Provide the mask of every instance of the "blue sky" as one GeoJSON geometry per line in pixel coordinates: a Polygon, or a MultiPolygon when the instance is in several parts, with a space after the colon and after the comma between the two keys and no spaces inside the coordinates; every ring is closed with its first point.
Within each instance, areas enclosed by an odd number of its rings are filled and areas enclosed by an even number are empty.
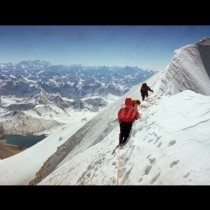
{"type": "Polygon", "coordinates": [[[174,50],[189,44],[194,43],[205,37],[210,37],[210,26],[182,26],[184,25],[176,26],[137,26],[139,25],[119,26],[115,25],[111,26],[100,26],[95,25],[77,26],[19,26],[0,26],[0,63],[11,62],[18,62],[24,60],[44,60],[49,61],[53,64],[64,64],[68,65],[75,64],[89,65],[123,66],[137,66],[145,69],[162,70],[168,65],[173,55],[174,50]]]}

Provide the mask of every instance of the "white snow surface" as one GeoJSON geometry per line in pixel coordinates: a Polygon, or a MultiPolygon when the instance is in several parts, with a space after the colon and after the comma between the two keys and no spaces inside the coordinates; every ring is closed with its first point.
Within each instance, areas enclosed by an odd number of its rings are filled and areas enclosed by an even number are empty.
{"type": "MultiPolygon", "coordinates": [[[[159,101],[155,96],[151,96],[148,100],[149,107],[140,109],[141,119],[134,123],[129,141],[122,149],[118,150],[112,155],[112,151],[118,143],[119,126],[116,124],[114,129],[98,143],[92,146],[87,148],[84,142],[77,146],[58,166],[56,170],[39,183],[41,185],[101,185],[114,185],[118,184],[133,185],[145,185],[156,184],[169,185],[173,184],[177,185],[182,184],[210,184],[210,130],[206,128],[210,127],[210,96],[205,96],[187,90],[173,96],[166,96],[159,101]]],[[[84,141],[90,141],[87,137],[84,141]]]]}
{"type": "MultiPolygon", "coordinates": [[[[124,106],[124,101],[127,96],[133,99],[141,99],[139,91],[141,84],[139,84],[118,100],[108,107],[103,110],[89,121],[83,120],[71,122],[62,128],[58,128],[55,132],[42,141],[30,148],[10,158],[0,161],[0,184],[28,184],[34,179],[34,184],[45,185],[166,185],[210,185],[210,81],[197,48],[197,45],[193,44],[176,51],[175,55],[170,65],[163,71],[158,73],[146,81],[149,86],[154,90],[154,93],[149,92],[149,97],[141,105],[139,110],[141,115],[140,119],[134,122],[128,143],[122,148],[116,150],[114,154],[111,154],[118,143],[119,127],[117,120],[117,113],[120,108],[124,106]]],[[[206,47],[210,46],[203,41],[201,41],[206,47]]]]}
{"type": "Polygon", "coordinates": [[[61,145],[72,135],[89,120],[95,115],[95,113],[87,112],[75,112],[74,118],[69,118],[69,123],[64,126],[58,128],[50,135],[43,140],[39,142],[33,146],[22,152],[14,156],[5,159],[0,161],[0,185],[24,185],[29,183],[35,176],[37,171],[41,168],[43,164],[47,159],[50,156],[56,152],[57,147],[61,145]]]}

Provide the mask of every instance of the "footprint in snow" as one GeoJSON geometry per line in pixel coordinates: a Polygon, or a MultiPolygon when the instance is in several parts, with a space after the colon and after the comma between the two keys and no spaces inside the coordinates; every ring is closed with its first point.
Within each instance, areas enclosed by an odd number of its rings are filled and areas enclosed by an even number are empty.
{"type": "Polygon", "coordinates": [[[145,168],[144,175],[148,175],[152,167],[152,165],[149,165],[145,168]]]}
{"type": "Polygon", "coordinates": [[[178,164],[180,160],[176,160],[176,161],[171,162],[169,166],[171,167],[169,168],[171,168],[178,164]]]}
{"type": "Polygon", "coordinates": [[[168,146],[171,146],[175,144],[176,142],[177,141],[173,140],[169,142],[168,146]]]}

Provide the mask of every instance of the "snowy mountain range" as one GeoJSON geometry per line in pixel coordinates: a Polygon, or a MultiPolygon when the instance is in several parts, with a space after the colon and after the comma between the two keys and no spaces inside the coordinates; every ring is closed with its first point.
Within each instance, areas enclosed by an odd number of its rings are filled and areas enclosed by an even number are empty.
{"type": "Polygon", "coordinates": [[[119,127],[117,120],[117,112],[123,106],[126,96],[135,99],[140,99],[139,87],[142,83],[138,84],[115,102],[88,121],[75,121],[58,128],[46,138],[32,147],[14,156],[0,161],[0,184],[5,185],[29,184],[50,185],[189,185],[210,185],[210,129],[210,79],[208,75],[210,71],[210,57],[205,55],[210,53],[210,37],[198,42],[176,50],[171,62],[165,70],[158,73],[145,81],[154,90],[145,101],[141,103],[140,110],[141,118],[134,123],[128,143],[121,149],[117,149],[113,155],[114,149],[118,143],[119,127]],[[201,52],[200,47],[205,49],[205,53],[201,52]]]}
{"type": "Polygon", "coordinates": [[[137,67],[110,67],[106,66],[92,67],[87,67],[80,65],[73,65],[69,66],[59,65],[51,65],[49,62],[39,61],[23,61],[17,64],[8,63],[6,64],[0,64],[0,70],[1,74],[0,79],[0,95],[13,95],[17,97],[33,97],[38,94],[43,93],[51,94],[73,99],[81,99],[88,96],[105,96],[109,94],[120,96],[126,93],[130,88],[153,75],[155,72],[151,70],[144,70],[137,67]]]}
{"type": "Polygon", "coordinates": [[[17,64],[8,63],[4,64],[0,64],[0,134],[34,134],[50,132],[60,125],[62,125],[69,121],[74,112],[78,113],[82,111],[86,113],[93,112],[92,116],[124,94],[133,86],[155,74],[155,71],[149,70],[143,70],[136,67],[108,67],[104,66],[98,67],[87,67],[79,65],[66,66],[62,65],[52,65],[48,62],[44,61],[23,61],[17,64]]]}

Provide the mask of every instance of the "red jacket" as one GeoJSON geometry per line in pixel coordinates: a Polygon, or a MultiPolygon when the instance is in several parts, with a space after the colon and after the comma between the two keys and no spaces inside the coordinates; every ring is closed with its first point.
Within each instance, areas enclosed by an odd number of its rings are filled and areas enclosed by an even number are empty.
{"type": "Polygon", "coordinates": [[[130,98],[126,98],[125,101],[125,107],[120,109],[118,113],[118,118],[119,122],[133,122],[135,120],[140,118],[140,114],[137,109],[135,109],[132,105],[132,99],[130,98]]]}

